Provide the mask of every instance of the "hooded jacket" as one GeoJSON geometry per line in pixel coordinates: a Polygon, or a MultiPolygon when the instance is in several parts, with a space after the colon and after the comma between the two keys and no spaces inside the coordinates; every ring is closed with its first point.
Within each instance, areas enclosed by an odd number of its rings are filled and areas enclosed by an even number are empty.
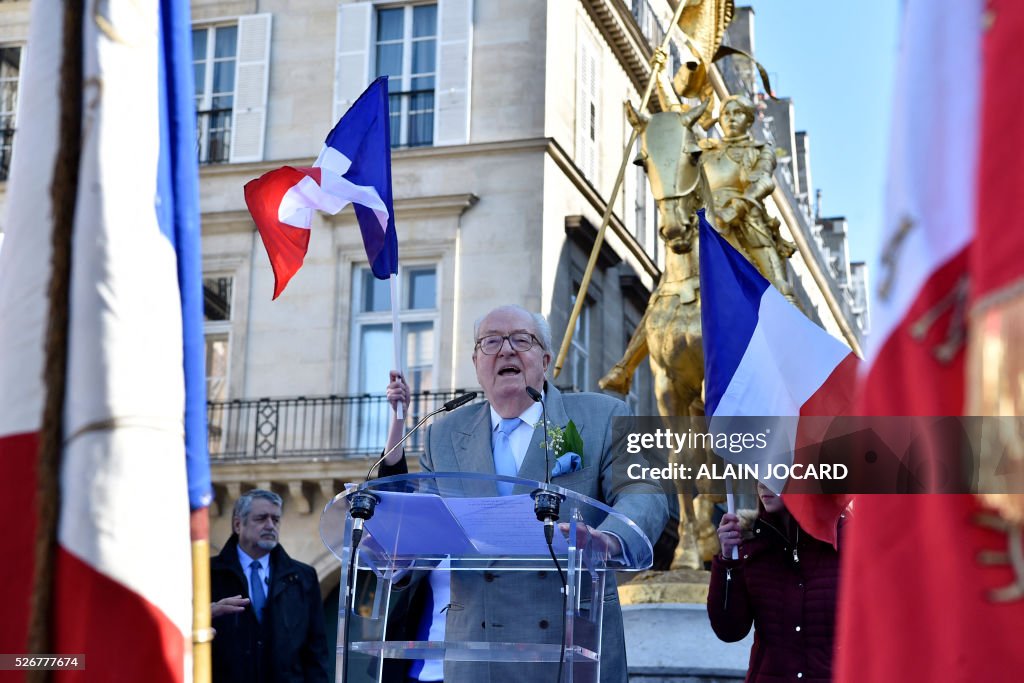
{"type": "Polygon", "coordinates": [[[743,535],[737,561],[714,556],[707,606],[712,629],[722,641],[735,642],[745,638],[752,625],[755,631],[746,683],[774,683],[778,682],[827,683],[831,680],[840,561],[836,549],[804,532],[793,519],[787,527],[783,516],[768,513],[761,507],[759,511],[742,511],[738,514],[743,535]]]}

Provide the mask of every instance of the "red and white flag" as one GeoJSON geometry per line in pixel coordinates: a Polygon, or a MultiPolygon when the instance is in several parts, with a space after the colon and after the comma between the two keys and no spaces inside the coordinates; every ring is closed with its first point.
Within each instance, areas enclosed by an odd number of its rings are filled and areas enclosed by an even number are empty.
{"type": "MultiPolygon", "coordinates": [[[[84,656],[84,670],[56,674],[56,680],[177,682],[191,678],[192,576],[185,435],[186,374],[202,354],[201,342],[183,351],[183,335],[201,328],[183,308],[201,301],[195,183],[194,134],[176,135],[194,124],[191,86],[178,81],[181,54],[190,55],[187,4],[86,1],[70,47],[64,40],[66,2],[38,0],[32,3],[30,24],[0,266],[0,514],[6,522],[5,552],[0,567],[0,652],[84,656]],[[72,223],[65,373],[46,387],[44,355],[53,253],[52,234],[72,223]],[[38,500],[39,448],[47,390],[63,390],[63,426],[53,499],[38,500]],[[46,504],[56,509],[56,551],[44,567],[36,564],[35,549],[47,532],[36,511],[46,504]],[[38,613],[47,635],[43,652],[28,650],[33,591],[49,595],[50,611],[38,613]],[[60,73],[66,51],[81,54],[82,80],[60,73]],[[81,98],[81,120],[59,116],[67,98],[81,98]]],[[[209,504],[209,480],[197,486],[197,506],[209,504]]],[[[195,438],[203,444],[204,412],[195,438]]]]}
{"type": "MultiPolygon", "coordinates": [[[[1020,230],[1024,107],[1020,45],[1024,43],[1024,6],[1014,0],[906,0],[904,12],[890,148],[891,157],[887,219],[878,260],[873,265],[872,334],[861,376],[860,409],[866,415],[919,416],[964,415],[975,378],[967,369],[968,356],[987,356],[969,326],[995,291],[1020,293],[1024,272],[1024,231],[1020,230]]],[[[1009,564],[981,564],[980,555],[1008,550],[1008,533],[977,523],[983,507],[975,495],[859,496],[844,555],[836,678],[841,683],[1017,680],[1024,665],[1018,634],[1024,619],[1024,600],[996,602],[991,591],[1021,581],[1009,564]]],[[[1021,351],[1007,347],[1009,367],[1020,369],[1021,351]]]]}

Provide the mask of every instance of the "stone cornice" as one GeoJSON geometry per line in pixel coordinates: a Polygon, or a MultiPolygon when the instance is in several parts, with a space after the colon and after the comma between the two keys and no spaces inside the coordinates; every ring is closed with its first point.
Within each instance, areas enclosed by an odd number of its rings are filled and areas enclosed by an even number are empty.
{"type": "MultiPolygon", "coordinates": [[[[622,0],[581,0],[581,3],[595,23],[638,92],[643,93],[651,73],[650,59],[653,51],[640,31],[626,5],[622,0]]],[[[652,108],[657,108],[656,98],[652,98],[652,108]]]]}
{"type": "Polygon", "coordinates": [[[231,211],[207,212],[201,214],[201,227],[203,234],[223,234],[240,231],[249,232],[255,228],[248,211],[242,210],[229,210],[231,211]]]}
{"type": "MultiPolygon", "coordinates": [[[[229,513],[230,507],[244,489],[254,487],[272,490],[287,496],[289,503],[301,514],[311,514],[317,512],[312,505],[318,494],[326,501],[343,490],[346,482],[361,482],[376,458],[328,458],[282,459],[267,458],[233,462],[219,462],[215,459],[211,460],[211,477],[215,494],[214,516],[229,513]]],[[[411,472],[420,472],[418,458],[411,458],[409,462],[411,472]]]]}
{"type": "MultiPolygon", "coordinates": [[[[547,138],[527,138],[515,140],[475,143],[459,145],[427,146],[392,150],[392,164],[405,160],[458,158],[463,157],[476,157],[489,154],[503,154],[511,152],[532,152],[543,151],[547,145],[547,138]]],[[[236,176],[251,179],[283,166],[308,167],[315,161],[315,155],[301,158],[263,160],[259,162],[208,164],[200,166],[200,179],[236,176]]]]}

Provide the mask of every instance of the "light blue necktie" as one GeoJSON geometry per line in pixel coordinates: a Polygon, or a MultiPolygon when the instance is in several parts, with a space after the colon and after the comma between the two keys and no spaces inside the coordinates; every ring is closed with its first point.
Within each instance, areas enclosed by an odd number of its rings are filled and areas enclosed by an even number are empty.
{"type": "MultiPolygon", "coordinates": [[[[515,476],[519,473],[512,450],[510,442],[510,435],[522,422],[520,418],[501,419],[495,438],[493,453],[496,475],[515,476]]],[[[506,482],[497,482],[499,495],[509,495],[513,488],[513,484],[506,482]]]]}
{"type": "Polygon", "coordinates": [[[262,566],[259,561],[254,561],[250,566],[250,582],[252,587],[251,596],[251,601],[258,622],[262,622],[262,614],[266,598],[263,579],[261,575],[262,566]]]}

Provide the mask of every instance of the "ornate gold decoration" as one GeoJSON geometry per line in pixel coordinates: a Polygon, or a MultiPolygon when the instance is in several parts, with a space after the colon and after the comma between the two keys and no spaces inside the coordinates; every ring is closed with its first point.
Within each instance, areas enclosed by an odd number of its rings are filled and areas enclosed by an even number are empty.
{"type": "Polygon", "coordinates": [[[894,285],[897,269],[897,264],[903,244],[908,234],[915,226],[915,222],[908,216],[904,216],[901,220],[896,232],[891,236],[885,246],[882,256],[881,262],[883,270],[883,276],[877,291],[879,299],[884,302],[888,301],[894,285]]]}
{"type": "MultiPolygon", "coordinates": [[[[696,209],[710,203],[711,193],[700,164],[703,151],[692,128],[709,106],[706,100],[698,107],[683,111],[681,106],[647,117],[627,104],[627,118],[640,133],[641,149],[636,163],[644,166],[659,213],[659,232],[666,245],[666,260],[663,274],[638,327],[628,344],[623,357],[599,383],[602,388],[628,394],[633,374],[644,357],[649,356],[654,380],[655,397],[661,416],[703,416],[703,353],[700,315],[696,209]]],[[[698,515],[694,508],[694,491],[676,482],[681,501],[680,543],[673,566],[699,567],[702,563],[696,539],[705,537],[717,542],[709,515],[698,515]]],[[[687,466],[697,466],[712,454],[702,451],[680,453],[687,466]]],[[[701,481],[704,502],[713,494],[708,481],[701,481]]]]}
{"type": "Polygon", "coordinates": [[[910,329],[910,334],[915,340],[922,341],[935,323],[947,312],[951,313],[947,327],[945,340],[933,347],[932,352],[936,359],[945,364],[949,363],[964,345],[966,337],[966,324],[965,320],[969,283],[968,275],[964,275],[959,278],[950,291],[913,323],[910,329]]]}
{"type": "Polygon", "coordinates": [[[1014,573],[1015,578],[1013,583],[989,591],[989,599],[994,602],[1011,602],[1024,598],[1024,529],[1020,524],[1015,524],[996,515],[988,514],[979,514],[974,521],[980,526],[1006,534],[1007,544],[1006,551],[985,550],[979,553],[978,560],[980,564],[988,566],[1010,566],[1014,573]]]}
{"type": "Polygon", "coordinates": [[[1000,417],[986,421],[981,440],[978,490],[984,503],[997,509],[1004,518],[1013,523],[1024,524],[1024,448],[1024,437],[1021,433],[1021,417],[1024,413],[1024,356],[1017,350],[1024,333],[1024,284],[1018,283],[975,305],[970,317],[967,363],[967,414],[1000,417]]]}
{"type": "Polygon", "coordinates": [[[682,97],[708,99],[711,89],[708,77],[708,69],[722,43],[726,30],[734,15],[734,0],[685,0],[683,10],[677,25],[687,37],[687,46],[692,54],[690,59],[685,59],[683,64],[675,75],[674,84],[677,93],[682,97]]]}

